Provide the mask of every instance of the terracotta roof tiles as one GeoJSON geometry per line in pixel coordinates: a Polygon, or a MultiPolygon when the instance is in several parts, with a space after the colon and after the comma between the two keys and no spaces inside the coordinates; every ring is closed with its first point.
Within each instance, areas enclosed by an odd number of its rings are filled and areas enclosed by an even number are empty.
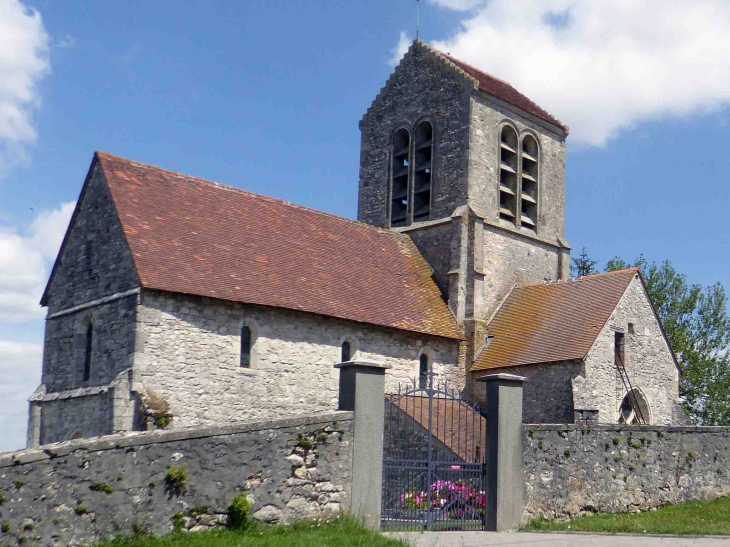
{"type": "Polygon", "coordinates": [[[293,309],[360,322],[452,338],[462,338],[457,325],[432,277],[431,271],[410,237],[276,199],[98,152],[95,157],[100,163],[111,193],[143,287],[165,291],[198,295],[231,301],[293,309]]]}
{"type": "Polygon", "coordinates": [[[639,275],[637,268],[582,277],[565,281],[518,286],[514,288],[490,322],[487,331],[492,338],[491,342],[478,356],[471,370],[473,371],[538,363],[544,363],[584,358],[634,277],[639,275]]]}
{"type": "Polygon", "coordinates": [[[438,50],[434,50],[461,69],[478,82],[479,89],[521,109],[526,112],[559,127],[567,134],[569,130],[567,126],[551,115],[531,100],[508,83],[475,67],[438,50]]]}

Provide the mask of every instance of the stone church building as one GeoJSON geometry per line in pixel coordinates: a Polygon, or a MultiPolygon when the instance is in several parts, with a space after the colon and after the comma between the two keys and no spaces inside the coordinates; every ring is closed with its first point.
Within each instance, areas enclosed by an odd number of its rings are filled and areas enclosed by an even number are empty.
{"type": "Polygon", "coordinates": [[[678,366],[639,271],[630,270],[569,279],[570,247],[565,238],[565,145],[569,128],[506,83],[416,40],[361,120],[361,156],[357,221],[99,152],[95,154],[41,303],[48,308],[41,384],[30,399],[28,445],[158,427],[214,425],[335,409],[339,372],[332,366],[342,361],[361,360],[387,364],[386,390],[429,371],[473,397],[484,397],[474,378],[499,371],[526,376],[524,415],[528,422],[677,423],[685,421],[678,399],[678,366]]]}

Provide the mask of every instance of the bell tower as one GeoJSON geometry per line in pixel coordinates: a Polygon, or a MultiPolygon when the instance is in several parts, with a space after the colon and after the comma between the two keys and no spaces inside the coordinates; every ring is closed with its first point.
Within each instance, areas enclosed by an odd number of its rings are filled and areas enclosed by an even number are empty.
{"type": "Polygon", "coordinates": [[[360,122],[361,142],[358,212],[358,220],[410,235],[431,266],[435,278],[459,323],[463,325],[470,340],[467,357],[480,351],[486,337],[485,325],[513,285],[568,277],[570,247],[564,238],[565,186],[565,143],[569,129],[506,82],[416,40],[407,52],[360,122]]]}

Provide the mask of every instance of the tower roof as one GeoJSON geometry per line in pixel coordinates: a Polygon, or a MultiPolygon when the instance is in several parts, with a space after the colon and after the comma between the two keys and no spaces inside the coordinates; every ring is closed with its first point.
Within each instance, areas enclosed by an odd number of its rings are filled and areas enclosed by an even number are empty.
{"type": "Polygon", "coordinates": [[[461,69],[478,82],[479,89],[521,109],[526,112],[552,124],[559,127],[567,134],[569,131],[568,126],[565,125],[507,82],[496,77],[475,67],[438,50],[434,50],[461,69]]]}
{"type": "Polygon", "coordinates": [[[143,288],[204,296],[230,301],[278,307],[450,338],[462,338],[454,318],[443,299],[429,268],[410,237],[276,199],[103,153],[97,151],[94,161],[98,161],[108,185],[143,288]]]}

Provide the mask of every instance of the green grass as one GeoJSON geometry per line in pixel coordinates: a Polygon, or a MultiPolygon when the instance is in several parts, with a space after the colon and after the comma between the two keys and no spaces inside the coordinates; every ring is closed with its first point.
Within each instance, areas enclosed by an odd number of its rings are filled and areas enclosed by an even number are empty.
{"type": "Polygon", "coordinates": [[[522,529],[528,531],[568,531],[651,534],[704,535],[730,535],[730,498],[722,498],[713,501],[697,502],[688,502],[664,507],[654,511],[638,513],[624,513],[604,514],[582,517],[562,522],[535,519],[522,529]]]}
{"type": "Polygon", "coordinates": [[[275,526],[259,525],[245,531],[237,531],[222,528],[206,532],[184,533],[175,533],[159,537],[143,537],[119,539],[111,542],[103,543],[98,547],[280,547],[284,545],[288,547],[303,547],[318,546],[339,547],[406,547],[405,543],[376,534],[362,527],[351,517],[331,517],[328,523],[326,519],[296,522],[288,526],[275,526]]]}

